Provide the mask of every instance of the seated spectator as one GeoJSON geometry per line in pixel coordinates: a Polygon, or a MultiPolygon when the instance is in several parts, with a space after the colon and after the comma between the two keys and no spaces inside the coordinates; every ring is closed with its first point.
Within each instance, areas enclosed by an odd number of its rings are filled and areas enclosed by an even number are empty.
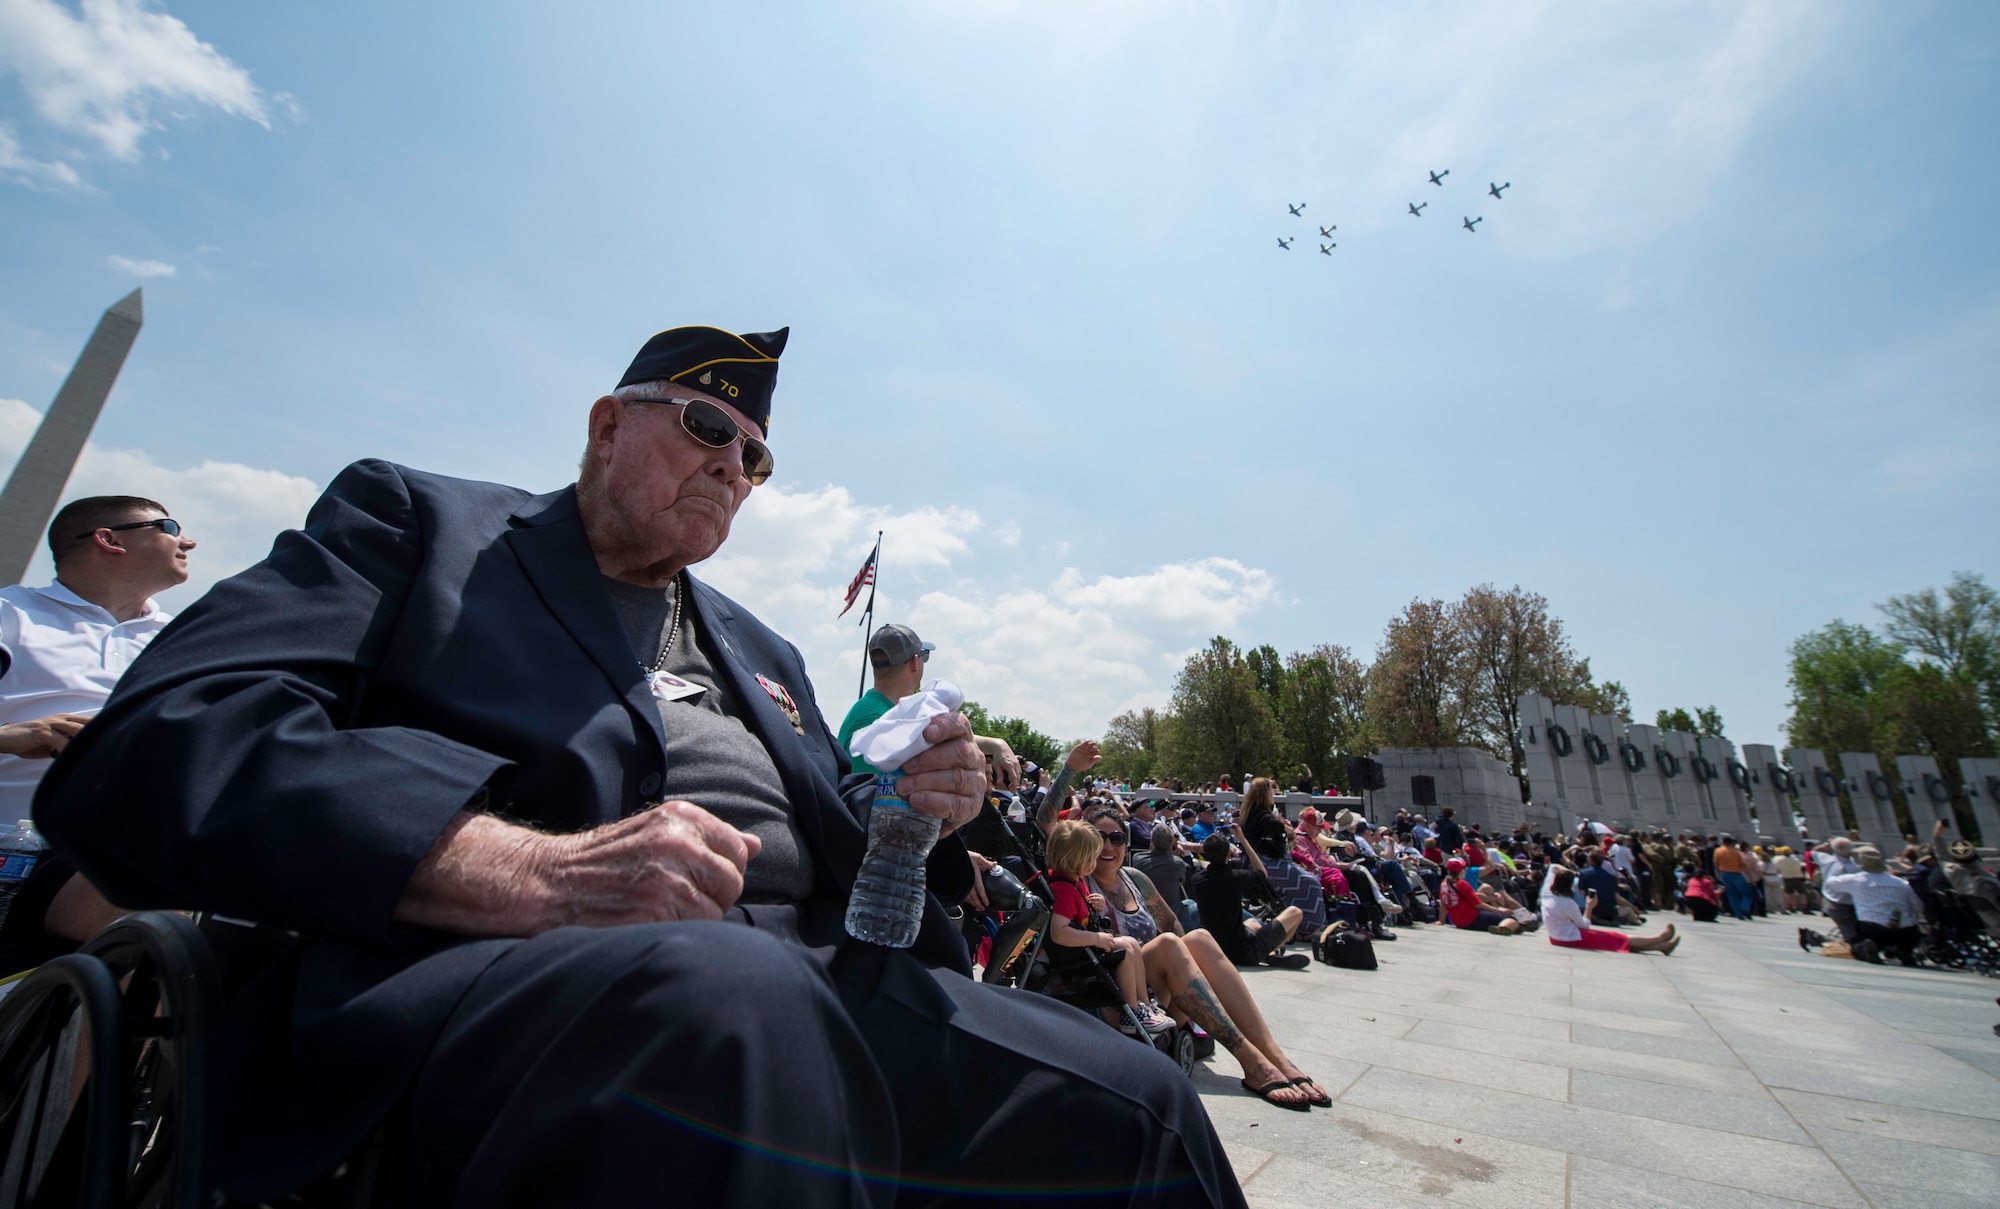
{"type": "Polygon", "coordinates": [[[1124,1001],[1138,1019],[1138,1028],[1126,1013],[1118,1012],[1118,1028],[1129,1034],[1167,1032],[1176,1025],[1146,997],[1143,963],[1137,959],[1140,943],[1111,929],[1106,899],[1086,882],[1105,846],[1097,828],[1080,820],[1063,820],[1050,834],[1048,848],[1050,867],[1047,874],[1053,897],[1047,943],[1054,968],[1072,970],[1089,964],[1083,954],[1086,949],[1100,953],[1099,964],[1114,977],[1124,1001]]]}
{"type": "Polygon", "coordinates": [[[1593,923],[1609,925],[1639,923],[1644,922],[1631,899],[1630,891],[1612,869],[1604,853],[1593,849],[1587,859],[1589,864],[1580,872],[1575,874],[1575,880],[1595,902],[1591,917],[1593,923]]]}
{"type": "Polygon", "coordinates": [[[1859,938],[1851,944],[1855,958],[1881,965],[1884,953],[1895,957],[1907,966],[1917,966],[1924,906],[1907,882],[1887,872],[1885,860],[1879,850],[1871,846],[1860,846],[1851,851],[1860,872],[1831,876],[1821,888],[1827,899],[1851,905],[1859,938]]]}
{"type": "Polygon", "coordinates": [[[1314,875],[1318,879],[1324,898],[1341,899],[1350,896],[1351,890],[1344,874],[1320,843],[1323,828],[1320,813],[1308,806],[1300,814],[1290,855],[1294,862],[1314,875]]]}
{"type": "Polygon", "coordinates": [[[1439,901],[1441,912],[1454,927],[1467,930],[1490,931],[1510,935],[1520,931],[1523,925],[1509,914],[1488,908],[1483,904],[1478,892],[1464,876],[1467,864],[1463,858],[1451,857],[1446,863],[1439,901]]]}
{"type": "Polygon", "coordinates": [[[1684,868],[1686,882],[1682,897],[1682,904],[1693,919],[1699,922],[1715,922],[1719,916],[1721,908],[1719,889],[1714,879],[1698,865],[1691,862],[1684,868]]]}
{"type": "Polygon", "coordinates": [[[1574,900],[1573,871],[1560,865],[1551,867],[1540,900],[1543,920],[1547,927],[1551,943],[1558,946],[1615,952],[1658,951],[1669,956],[1678,945],[1679,939],[1672,924],[1655,936],[1629,936],[1623,933],[1589,927],[1574,900]]]}
{"type": "MultiPolygon", "coordinates": [[[[159,503],[137,496],[102,496],[77,499],[57,510],[45,534],[55,565],[55,580],[42,589],[21,584],[0,588],[0,641],[12,658],[0,681],[0,829],[31,816],[34,794],[52,761],[102,707],[124,671],[173,617],[155,604],[152,596],[188,580],[187,554],[197,546],[159,503]]],[[[123,914],[76,871],[62,851],[46,850],[11,902],[0,936],[0,975],[12,975],[69,951],[123,914]]]]}
{"type": "Polygon", "coordinates": [[[1206,930],[1186,929],[1163,894],[1142,870],[1119,864],[1126,842],[1123,828],[1113,812],[1098,809],[1090,820],[1104,841],[1089,884],[1104,900],[1115,932],[1139,942],[1148,984],[1173,1016],[1194,1021],[1234,1055],[1245,1070],[1244,1089],[1276,1105],[1294,1110],[1331,1105],[1330,1096],[1284,1056],[1235,965],[1206,930]]]}
{"type": "Polygon", "coordinates": [[[1206,840],[1216,833],[1218,828],[1216,807],[1213,802],[1202,801],[1195,810],[1195,821],[1187,829],[1187,839],[1197,846],[1204,844],[1206,840]]]}
{"type": "Polygon", "coordinates": [[[1539,924],[1538,915],[1524,906],[1522,902],[1506,891],[1499,888],[1491,879],[1476,887],[1476,893],[1486,909],[1506,914],[1522,924],[1524,931],[1533,931],[1539,924]]]}
{"type": "Polygon", "coordinates": [[[1162,822],[1153,828],[1150,847],[1132,854],[1133,865],[1146,875],[1185,929],[1190,930],[1199,927],[1198,909],[1187,891],[1186,884],[1191,870],[1188,863],[1180,854],[1178,841],[1173,829],[1162,822]]]}
{"type": "MultiPolygon", "coordinates": [[[[1204,930],[1212,936],[1225,956],[1238,966],[1262,963],[1303,970],[1311,962],[1303,954],[1283,955],[1284,945],[1293,938],[1302,917],[1297,908],[1285,907],[1269,922],[1245,918],[1244,903],[1246,897],[1263,894],[1265,881],[1260,857],[1246,842],[1241,845],[1246,867],[1233,864],[1228,836],[1216,834],[1203,841],[1204,868],[1193,878],[1192,889],[1204,930]]],[[[1240,825],[1232,828],[1241,840],[1240,825]]]]}
{"type": "MultiPolygon", "coordinates": [[[[849,753],[850,771],[875,776],[880,770],[851,754],[851,738],[857,731],[873,723],[903,699],[921,691],[924,674],[935,644],[925,642],[908,626],[889,622],[879,627],[870,638],[867,653],[874,685],[849,708],[836,734],[840,751],[849,753]]],[[[1002,782],[996,778],[992,783],[997,786],[1002,782]]]]}
{"type": "Polygon", "coordinates": [[[1293,840],[1292,829],[1276,811],[1274,803],[1275,786],[1268,777],[1251,779],[1245,791],[1241,829],[1250,847],[1256,851],[1266,872],[1269,883],[1280,905],[1298,908],[1301,914],[1300,928],[1315,934],[1326,925],[1324,892],[1316,873],[1293,862],[1290,856],[1293,840]]]}
{"type": "Polygon", "coordinates": [[[853,941],[842,927],[875,796],[873,779],[851,775],[796,648],[691,571],[721,551],[738,511],[773,471],[768,422],[783,335],[689,326],[652,337],[613,390],[589,403],[580,480],[542,495],[365,460],[338,474],[299,530],[280,534],[265,561],[213,588],[155,640],[47,774],[35,810],[51,841],[115,902],[216,911],[299,935],[299,947],[217,1021],[210,1093],[217,1180],[235,1200],[279,1202],[380,1127],[392,1155],[382,1199],[408,1205],[562,1202],[584,1209],[677,1200],[692,1204],[803,1204],[867,1192],[871,1171],[913,1187],[978,1187],[1021,1179],[1024,1154],[1044,1184],[1154,1190],[1164,1172],[1187,1200],[1241,1203],[1227,1160],[1190,1082],[1153,1046],[1118,1043],[1059,1003],[978,983],[951,913],[973,875],[959,830],[985,808],[983,760],[962,713],[931,719],[896,791],[939,824],[916,943],[900,950],[853,941]],[[1089,1122],[1090,1145],[1047,1146],[1054,1122],[1089,1122]]]}

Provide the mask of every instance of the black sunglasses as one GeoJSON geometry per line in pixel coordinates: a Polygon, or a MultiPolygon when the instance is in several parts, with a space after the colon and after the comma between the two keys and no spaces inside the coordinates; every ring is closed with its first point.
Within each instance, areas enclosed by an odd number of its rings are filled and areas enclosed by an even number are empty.
{"type": "Polygon", "coordinates": [[[744,477],[754,486],[765,483],[774,471],[774,460],[769,449],[762,441],[746,432],[719,406],[705,400],[642,397],[624,400],[629,403],[650,403],[676,405],[682,408],[680,424],[690,436],[708,447],[722,449],[740,438],[743,444],[744,477]]]}
{"type": "Polygon", "coordinates": [[[1105,846],[1123,846],[1128,843],[1128,835],[1121,829],[1117,831],[1099,831],[1105,846]]]}
{"type": "Polygon", "coordinates": [[[113,532],[139,529],[149,527],[159,527],[167,536],[178,537],[183,532],[179,521],[169,518],[155,519],[101,527],[85,533],[76,535],[78,539],[90,537],[101,530],[113,532]]]}

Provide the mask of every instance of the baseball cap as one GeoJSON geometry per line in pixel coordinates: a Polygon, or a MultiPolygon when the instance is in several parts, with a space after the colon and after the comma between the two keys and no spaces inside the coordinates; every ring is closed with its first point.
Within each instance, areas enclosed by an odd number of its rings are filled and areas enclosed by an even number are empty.
{"type": "Polygon", "coordinates": [[[924,642],[911,627],[889,622],[879,627],[869,641],[868,654],[872,666],[880,668],[893,667],[921,654],[927,657],[935,648],[935,644],[924,642]]]}

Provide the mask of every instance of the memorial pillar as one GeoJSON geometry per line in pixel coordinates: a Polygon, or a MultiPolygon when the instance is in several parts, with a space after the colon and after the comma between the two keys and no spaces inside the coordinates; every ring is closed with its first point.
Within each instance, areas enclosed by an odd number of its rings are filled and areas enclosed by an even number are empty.
{"type": "Polygon", "coordinates": [[[1627,768],[1637,766],[1631,775],[1635,798],[1635,806],[1642,824],[1648,827],[1663,827],[1673,831],[1676,824],[1669,784],[1662,772],[1656,752],[1660,744],[1660,733],[1656,727],[1635,723],[1629,727],[1618,757],[1627,768]]]}
{"type": "Polygon", "coordinates": [[[1660,732],[1661,771],[1666,778],[1675,816],[1676,830],[1698,831],[1707,836],[1713,829],[1713,815],[1702,786],[1694,775],[1694,761],[1697,754],[1695,738],[1691,733],[1670,730],[1660,732]]]}
{"type": "Polygon", "coordinates": [[[1573,819],[1558,757],[1552,748],[1549,728],[1554,722],[1554,707],[1546,697],[1533,693],[1522,695],[1518,702],[1520,726],[1519,741],[1524,754],[1524,764],[1530,783],[1530,816],[1532,821],[1550,826],[1559,833],[1566,833],[1573,819]]]}
{"type": "Polygon", "coordinates": [[[1847,833],[1840,805],[1841,781],[1833,773],[1824,754],[1820,750],[1795,748],[1786,750],[1786,758],[1793,771],[1800,808],[1805,820],[1805,838],[1813,842],[1824,841],[1847,833]]]}
{"type": "Polygon", "coordinates": [[[1897,755],[1896,762],[1917,843],[1928,845],[1935,822],[1942,819],[1954,835],[1959,830],[1951,805],[1953,794],[1934,757],[1927,755],[1897,755]]]}
{"type": "Polygon", "coordinates": [[[2000,759],[1964,757],[1958,760],[1964,785],[1979,832],[1978,846],[1990,849],[2000,849],[2000,759]]]}
{"type": "Polygon", "coordinates": [[[1797,789],[1797,778],[1793,771],[1784,767],[1774,746],[1762,744],[1746,744],[1743,749],[1743,761],[1749,770],[1758,833],[1776,844],[1790,846],[1797,852],[1802,846],[1802,837],[1795,818],[1793,796],[1797,789]]]}
{"type": "Polygon", "coordinates": [[[1625,745],[1625,723],[1614,715],[1590,715],[1588,719],[1591,738],[1584,753],[1594,767],[1606,822],[1623,832],[1635,827],[1639,820],[1632,774],[1621,757],[1621,750],[1625,745]]]}
{"type": "Polygon", "coordinates": [[[1738,837],[1748,840],[1754,835],[1754,823],[1750,814],[1748,792],[1751,784],[1747,768],[1737,757],[1734,744],[1725,738],[1717,736],[1704,736],[1699,741],[1700,752],[1714,770],[1714,776],[1707,785],[1713,804],[1717,822],[1738,837]]]}
{"type": "Polygon", "coordinates": [[[1855,814],[1856,826],[1863,840],[1880,848],[1886,855],[1901,848],[1903,841],[1894,810],[1894,784],[1882,771],[1877,757],[1872,753],[1843,752],[1839,758],[1847,779],[1846,788],[1855,814]]]}

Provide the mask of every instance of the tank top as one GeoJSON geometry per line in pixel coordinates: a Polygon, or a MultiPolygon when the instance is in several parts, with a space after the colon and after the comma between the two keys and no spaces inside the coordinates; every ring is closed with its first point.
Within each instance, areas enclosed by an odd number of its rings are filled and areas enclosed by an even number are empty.
{"type": "Polygon", "coordinates": [[[1130,877],[1120,868],[1120,878],[1126,890],[1130,893],[1135,904],[1134,910],[1129,913],[1121,910],[1115,896],[1108,893],[1104,894],[1107,908],[1116,934],[1130,937],[1142,945],[1158,935],[1158,927],[1145,907],[1144,901],[1130,877]]]}

